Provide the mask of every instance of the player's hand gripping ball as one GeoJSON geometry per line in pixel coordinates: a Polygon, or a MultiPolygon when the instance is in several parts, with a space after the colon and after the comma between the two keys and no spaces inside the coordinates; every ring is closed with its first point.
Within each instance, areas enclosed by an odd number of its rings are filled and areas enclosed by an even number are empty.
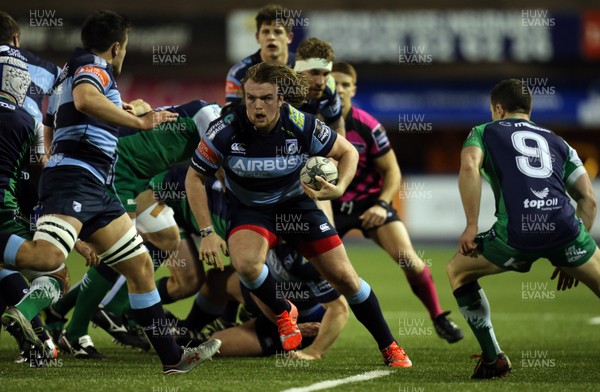
{"type": "Polygon", "coordinates": [[[330,160],[324,157],[318,156],[314,156],[309,158],[300,173],[300,180],[312,189],[320,190],[321,184],[316,180],[315,176],[320,176],[328,182],[335,185],[338,179],[338,171],[336,165],[330,160]]]}

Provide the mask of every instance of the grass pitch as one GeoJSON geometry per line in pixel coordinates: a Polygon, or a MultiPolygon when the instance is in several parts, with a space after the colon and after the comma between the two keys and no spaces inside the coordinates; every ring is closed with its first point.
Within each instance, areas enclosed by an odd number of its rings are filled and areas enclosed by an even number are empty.
{"type": "MultiPolygon", "coordinates": [[[[507,378],[500,380],[474,381],[468,379],[476,363],[468,357],[479,352],[477,343],[457,308],[443,268],[455,250],[454,246],[416,245],[419,254],[431,268],[443,308],[452,311],[452,319],[465,331],[465,339],[451,346],[437,337],[425,309],[413,294],[400,269],[375,245],[362,241],[348,245],[350,257],[358,272],[375,290],[392,331],[413,362],[413,368],[393,370],[384,366],[374,341],[365,329],[351,315],[347,326],[327,356],[319,362],[292,361],[283,356],[263,358],[219,358],[201,365],[188,375],[162,376],[159,359],[152,353],[142,353],[116,346],[104,331],[90,327],[90,333],[98,350],[107,356],[103,361],[85,361],[62,355],[57,367],[37,369],[14,363],[17,347],[11,336],[3,331],[0,341],[0,391],[125,391],[146,392],[231,391],[280,391],[292,388],[301,388],[329,380],[337,380],[374,371],[390,371],[385,375],[370,380],[348,383],[332,388],[338,391],[392,391],[396,392],[465,391],[600,391],[600,374],[598,370],[600,342],[599,326],[590,324],[589,320],[600,315],[597,298],[583,285],[564,293],[556,291],[555,282],[548,280],[553,269],[547,261],[539,260],[528,274],[507,273],[482,279],[480,283],[485,290],[492,307],[492,320],[501,346],[512,361],[513,371],[507,378]]],[[[191,306],[192,298],[166,307],[183,318],[191,306]]],[[[69,265],[74,283],[82,276],[85,268],[80,260],[69,260],[69,265]]],[[[157,274],[165,274],[162,267],[157,274]]]]}

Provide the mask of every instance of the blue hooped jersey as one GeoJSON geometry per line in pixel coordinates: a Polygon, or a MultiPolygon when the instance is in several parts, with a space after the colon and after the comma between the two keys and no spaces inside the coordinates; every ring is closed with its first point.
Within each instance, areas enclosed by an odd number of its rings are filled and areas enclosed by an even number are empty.
{"type": "MultiPolygon", "coordinates": [[[[53,85],[57,81],[61,71],[55,64],[43,59],[24,49],[6,45],[0,45],[0,57],[12,57],[25,62],[31,79],[22,106],[28,113],[38,121],[41,122],[43,118],[42,109],[42,103],[44,96],[51,93],[53,85]]],[[[0,78],[4,78],[7,73],[1,72],[0,78]]],[[[11,78],[15,75],[10,74],[11,78]]],[[[1,84],[5,83],[3,79],[1,84]]]]}
{"type": "Polygon", "coordinates": [[[233,112],[212,122],[192,158],[192,167],[206,177],[213,175],[220,166],[224,168],[226,179],[226,186],[229,196],[234,195],[237,200],[246,206],[257,207],[267,207],[296,198],[304,194],[299,179],[299,173],[307,158],[314,155],[327,156],[334,144],[337,136],[329,127],[312,115],[304,113],[285,103],[280,107],[280,117],[273,131],[267,135],[261,135],[247,117],[245,106],[241,106],[233,112]]]}
{"type": "Polygon", "coordinates": [[[104,183],[106,182],[114,159],[118,135],[118,127],[92,118],[79,111],[75,107],[72,93],[74,88],[83,83],[90,84],[96,88],[120,109],[122,106],[121,97],[112,73],[112,65],[90,51],[78,48],[65,66],[58,81],[55,86],[44,123],[55,128],[53,140],[53,154],[47,166],[74,165],[88,170],[104,183]]]}
{"type": "Polygon", "coordinates": [[[319,114],[322,116],[326,124],[331,124],[338,120],[342,115],[342,109],[341,100],[338,94],[337,95],[335,80],[333,76],[329,75],[323,94],[320,99],[316,100],[314,99],[310,99],[300,108],[301,110],[314,115],[319,114]]]}
{"type": "Polygon", "coordinates": [[[472,129],[463,147],[474,146],[481,148],[484,154],[482,174],[490,184],[495,196],[497,222],[494,226],[495,233],[510,245],[518,249],[529,250],[543,249],[570,241],[579,234],[579,223],[566,190],[586,171],[576,152],[561,138],[549,130],[536,125],[532,122],[520,119],[504,119],[478,126],[472,129]]]}

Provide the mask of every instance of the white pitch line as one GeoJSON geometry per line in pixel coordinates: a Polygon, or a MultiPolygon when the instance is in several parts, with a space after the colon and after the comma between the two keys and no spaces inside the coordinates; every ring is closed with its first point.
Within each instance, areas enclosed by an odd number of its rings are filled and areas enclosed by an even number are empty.
{"type": "Polygon", "coordinates": [[[589,320],[589,324],[594,325],[600,325],[600,317],[594,317],[589,320]]]}
{"type": "Polygon", "coordinates": [[[385,376],[393,372],[389,370],[377,370],[375,371],[371,371],[341,379],[324,381],[313,384],[306,387],[293,388],[285,390],[281,392],[308,392],[321,390],[326,389],[333,388],[337,386],[349,383],[358,382],[364,381],[385,376]]]}

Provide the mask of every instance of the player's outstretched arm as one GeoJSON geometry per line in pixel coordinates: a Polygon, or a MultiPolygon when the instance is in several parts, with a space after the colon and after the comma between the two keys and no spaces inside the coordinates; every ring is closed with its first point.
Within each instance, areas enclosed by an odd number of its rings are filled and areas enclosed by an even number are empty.
{"type": "Polygon", "coordinates": [[[578,178],[568,190],[570,195],[577,203],[577,208],[576,210],[577,216],[581,218],[587,230],[591,230],[597,211],[597,206],[596,199],[591,181],[587,173],[584,173],[578,178]]]}
{"type": "Polygon", "coordinates": [[[190,167],[188,170],[185,181],[185,186],[189,204],[200,229],[202,234],[202,239],[198,251],[200,260],[210,265],[218,266],[220,270],[224,269],[220,254],[221,250],[226,255],[228,254],[226,243],[216,234],[212,228],[206,192],[204,185],[205,179],[203,175],[190,167]]]}
{"type": "Polygon", "coordinates": [[[466,227],[459,240],[459,252],[464,255],[469,255],[477,248],[474,240],[478,230],[478,220],[480,209],[481,192],[482,182],[480,173],[480,169],[483,161],[483,151],[478,147],[472,146],[464,147],[461,153],[461,165],[459,175],[459,189],[466,218],[466,227]]]}
{"type": "Polygon", "coordinates": [[[178,114],[165,111],[157,112],[150,112],[143,116],[138,117],[118,107],[112,102],[94,86],[88,83],[83,83],[76,86],[73,90],[73,97],[75,108],[81,112],[88,116],[113,125],[135,129],[149,130],[162,123],[173,121],[178,118],[178,114]]]}
{"type": "Polygon", "coordinates": [[[336,300],[322,304],[326,310],[320,323],[319,331],[312,344],[308,347],[295,353],[297,359],[315,360],[321,358],[331,347],[345,326],[349,315],[348,304],[344,297],[340,296],[336,300]]]}

